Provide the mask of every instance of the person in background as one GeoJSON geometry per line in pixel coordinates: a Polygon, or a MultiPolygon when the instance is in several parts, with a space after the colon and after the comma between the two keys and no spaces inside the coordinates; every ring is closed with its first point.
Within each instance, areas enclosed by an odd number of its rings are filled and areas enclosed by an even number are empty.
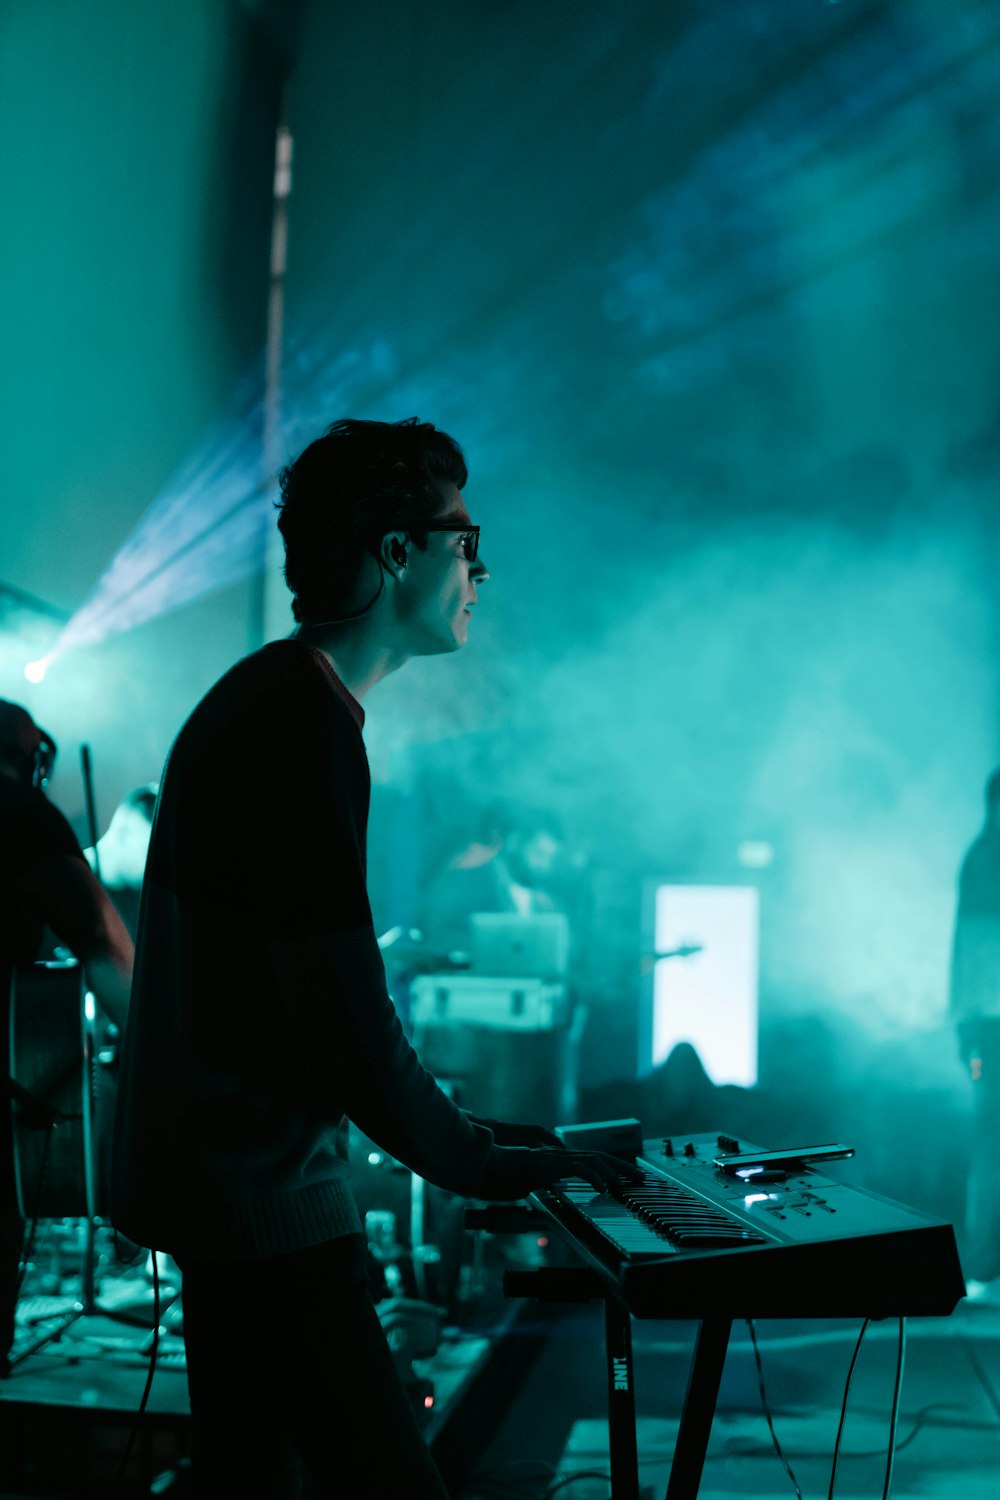
{"type": "Polygon", "coordinates": [[[451,653],[463,648],[486,571],[463,496],[466,462],[452,438],[415,419],[400,423],[341,420],[307,448],[281,476],[280,522],[297,631],[240,661],[209,691],[179,732],[165,766],[147,867],[132,1008],[124,1042],[113,1167],[112,1220],[133,1242],[172,1253],[181,1268],[196,1493],[284,1496],[300,1464],[316,1496],[358,1494],[439,1500],[445,1493],[402,1386],[368,1288],[363,1227],[348,1183],[347,1121],[426,1181],[464,1196],[512,1199],[569,1174],[610,1185],[630,1169],[601,1153],[568,1152],[540,1126],[476,1121],[461,1111],[419,1063],[390,1000],[366,888],[366,843],[370,788],[362,702],[378,683],[413,657],[451,653]],[[226,766],[226,795],[220,795],[218,767],[226,766]]]}
{"type": "Polygon", "coordinates": [[[137,931],[140,899],[158,789],[154,782],[132,789],[120,802],[113,813],[107,830],[94,847],[83,849],[85,858],[107,892],[134,941],[137,931]]]}
{"type": "Polygon", "coordinates": [[[475,912],[505,912],[525,915],[566,910],[575,891],[560,820],[550,813],[504,803],[489,805],[472,834],[429,879],[418,911],[417,925],[435,950],[467,950],[469,939],[468,917],[475,912]]]}
{"type": "Polygon", "coordinates": [[[1000,771],[997,767],[985,785],[985,823],[964,856],[960,870],[950,976],[950,1012],[957,1029],[961,1059],[972,1077],[975,1127],[967,1184],[966,1223],[967,1294],[974,1300],[1000,1301],[1000,771]]]}
{"type": "MultiPolygon", "coordinates": [[[[110,899],[134,942],[137,934],[142,887],[158,789],[154,782],[130,790],[115,808],[106,831],[98,840],[96,846],[83,848],[84,857],[110,899]]],[[[97,1070],[95,1074],[93,1139],[100,1204],[108,1202],[114,1115],[119,1065],[120,1033],[116,1026],[108,1026],[100,1033],[96,1049],[97,1070]]],[[[179,1284],[179,1273],[167,1257],[161,1255],[157,1268],[163,1280],[179,1284]]],[[[151,1275],[152,1255],[147,1258],[147,1275],[151,1275]]]]}
{"type": "Polygon", "coordinates": [[[36,960],[46,925],[83,966],[88,983],[106,1016],[121,1028],[126,1020],[133,961],[133,943],[118,913],[88,867],[79,844],[67,820],[46,798],[45,789],[55,756],[55,744],[21,705],[0,699],[0,997],[0,1078],[5,1092],[0,1108],[0,1374],[8,1371],[24,1226],[18,1209],[13,1162],[12,1108],[23,1108],[23,1102],[12,1105],[10,1080],[9,1011],[12,978],[17,968],[36,960]]]}

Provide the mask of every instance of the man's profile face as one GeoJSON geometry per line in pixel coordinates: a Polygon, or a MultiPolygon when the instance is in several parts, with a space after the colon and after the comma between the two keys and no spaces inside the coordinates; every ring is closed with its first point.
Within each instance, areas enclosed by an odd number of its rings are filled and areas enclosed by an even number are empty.
{"type": "MultiPolygon", "coordinates": [[[[400,611],[406,627],[408,648],[416,655],[435,654],[457,650],[468,641],[470,612],[477,600],[477,583],[489,575],[481,560],[471,563],[464,556],[460,532],[428,532],[426,551],[412,544],[407,547],[407,579],[399,594],[400,611]]],[[[443,481],[440,485],[441,503],[435,521],[454,523],[456,527],[473,524],[456,485],[443,481]]]]}

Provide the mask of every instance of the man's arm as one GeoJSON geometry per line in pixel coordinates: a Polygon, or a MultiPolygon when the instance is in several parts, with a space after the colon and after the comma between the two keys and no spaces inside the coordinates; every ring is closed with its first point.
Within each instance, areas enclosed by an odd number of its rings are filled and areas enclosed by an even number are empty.
{"type": "Polygon", "coordinates": [[[368,770],[360,734],[344,704],[332,700],[312,664],[297,685],[288,670],[268,695],[269,712],[241,750],[239,773],[246,781],[241,805],[254,806],[253,832],[234,829],[234,854],[258,904],[257,924],[277,986],[285,1026],[299,1044],[300,1084],[316,1116],[337,1120],[344,1112],[371,1139],[430,1183],[467,1196],[515,1197],[574,1168],[591,1181],[607,1179],[620,1165],[607,1166],[596,1154],[497,1146],[489,1128],[472,1122],[439,1087],[406,1038],[390,998],[366,892],[364,847],[368,794],[368,770]],[[301,773],[301,745],[307,745],[318,774],[312,780],[301,773]]]}
{"type": "Polygon", "coordinates": [[[290,1014],[299,1018],[297,1029],[303,1040],[303,1081],[314,1109],[346,1114],[363,1132],[422,1177],[436,1185],[465,1196],[512,1200],[564,1177],[581,1176],[600,1189],[636,1172],[628,1163],[598,1151],[570,1151],[540,1127],[477,1120],[458,1108],[423,1067],[404,1034],[386,990],[380,955],[372,928],[291,943],[271,942],[268,949],[290,1014]]]}
{"type": "Polygon", "coordinates": [[[54,853],[32,864],[17,881],[16,892],[26,905],[42,917],[83,965],[87,980],[104,1012],[122,1029],[127,1016],[134,956],[132,941],[118,913],[81,856],[54,853]]]}
{"type": "Polygon", "coordinates": [[[268,953],[294,1032],[300,1040],[303,1084],[313,1110],[334,1120],[345,1112],[358,1128],[400,1161],[436,1185],[458,1193],[474,1193],[481,1180],[492,1143],[489,1132],[472,1124],[424,1069],[405,1036],[386,988],[384,970],[372,927],[352,931],[268,941],[268,953]]]}

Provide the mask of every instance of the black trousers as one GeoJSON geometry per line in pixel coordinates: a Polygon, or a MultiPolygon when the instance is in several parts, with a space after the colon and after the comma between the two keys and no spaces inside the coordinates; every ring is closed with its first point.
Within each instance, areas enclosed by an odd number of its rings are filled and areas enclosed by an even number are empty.
{"type": "Polygon", "coordinates": [[[426,1446],[391,1355],[369,1291],[365,1247],[361,1235],[349,1235],[304,1251],[256,1261],[224,1263],[182,1258],[184,1328],[193,1429],[192,1473],[200,1500],[250,1496],[269,1500],[299,1495],[344,1500],[447,1500],[447,1493],[426,1446]]]}

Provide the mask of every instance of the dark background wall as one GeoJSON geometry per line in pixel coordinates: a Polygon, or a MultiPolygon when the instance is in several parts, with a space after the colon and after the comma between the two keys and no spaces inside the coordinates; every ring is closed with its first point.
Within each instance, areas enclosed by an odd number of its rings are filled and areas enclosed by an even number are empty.
{"type": "Polygon", "coordinates": [[[783,922],[802,938],[787,954],[785,982],[820,980],[895,1020],[925,1021],[939,1003],[955,858],[978,821],[980,789],[996,750],[994,461],[996,448],[995,135],[987,98],[997,73],[997,26],[983,5],[772,4],[538,7],[534,5],[307,7],[291,105],[297,155],[290,275],[290,408],[314,425],[321,410],[434,416],[465,441],[473,467],[468,500],[485,525],[484,551],[494,571],[471,650],[458,663],[422,663],[384,686],[370,711],[374,750],[433,742],[463,767],[483,755],[504,787],[555,802],[601,848],[662,868],[725,872],[741,836],[773,840],[783,922]]]}
{"type": "MultiPolygon", "coordinates": [[[[0,578],[69,616],[82,607],[140,519],[230,405],[239,382],[258,378],[265,331],[274,146],[283,60],[257,14],[234,1],[137,6],[125,0],[9,0],[0,11],[0,137],[3,141],[5,226],[0,253],[3,442],[0,446],[0,578]]],[[[100,810],[105,818],[126,789],[158,775],[166,747],[192,702],[252,640],[252,586],[248,582],[70,656],[37,688],[23,681],[21,666],[48,646],[55,616],[7,605],[0,642],[1,692],[30,707],[55,735],[62,752],[52,792],[74,817],[82,805],[76,754],[81,739],[93,744],[100,810]]]]}

